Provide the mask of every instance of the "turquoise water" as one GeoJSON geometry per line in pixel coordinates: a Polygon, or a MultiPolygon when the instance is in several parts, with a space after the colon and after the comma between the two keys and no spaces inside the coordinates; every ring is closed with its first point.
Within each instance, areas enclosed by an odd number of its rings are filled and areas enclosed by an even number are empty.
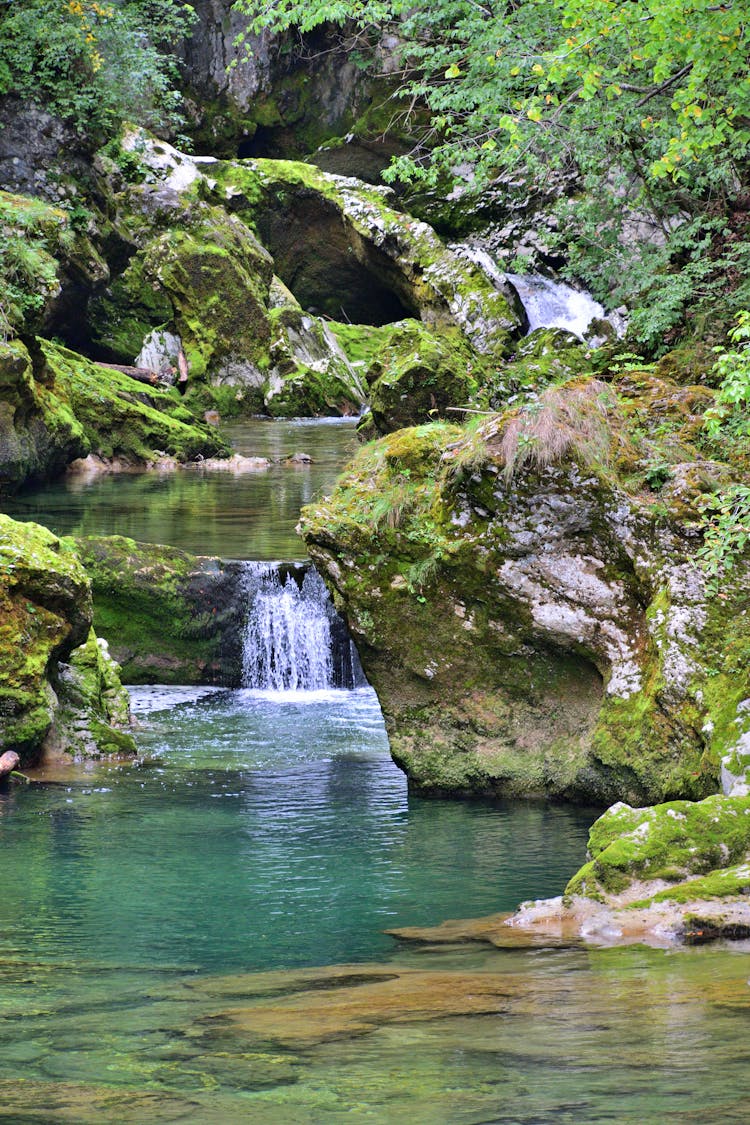
{"type": "MultiPolygon", "coordinates": [[[[380,1125],[502,1125],[745,1122],[750,943],[687,949],[547,947],[498,949],[476,943],[405,945],[382,931],[513,909],[523,899],[556,894],[583,860],[588,827],[598,811],[537,803],[429,801],[408,796],[404,777],[390,760],[378,705],[369,689],[283,696],[244,690],[137,688],[141,759],[137,765],[89,764],[46,771],[35,786],[0,793],[0,835],[4,875],[0,914],[0,1119],[15,1123],[289,1125],[366,1121],[380,1125]]],[[[328,487],[355,444],[351,423],[258,424],[236,430],[236,445],[243,453],[281,457],[299,450],[313,454],[316,464],[239,478],[188,470],[161,478],[150,474],[66,483],[18,498],[14,514],[42,520],[59,532],[116,532],[234,558],[302,557],[293,529],[300,505],[328,487]]]]}
{"type": "MultiPolygon", "coordinates": [[[[33,948],[36,959],[75,958],[82,946],[99,961],[120,965],[178,964],[210,972],[280,968],[371,959],[392,950],[394,942],[380,931],[392,925],[436,923],[445,918],[512,909],[521,898],[554,893],[578,865],[593,812],[541,805],[497,805],[409,799],[403,774],[391,762],[376,698],[370,689],[281,698],[247,691],[214,691],[199,700],[143,715],[138,744],[154,758],[141,768],[101,767],[62,783],[3,796],[2,851],[9,868],[31,868],[39,874],[4,891],[3,938],[14,950],[33,948]],[[522,862],[514,844],[524,840],[522,862]]],[[[168,689],[135,689],[135,700],[168,700],[168,689]]]]}
{"type": "Polygon", "coordinates": [[[294,531],[301,507],[332,488],[337,476],[358,446],[354,420],[326,419],[289,422],[255,419],[227,427],[234,449],[244,455],[270,458],[273,463],[269,469],[236,475],[223,471],[210,471],[191,466],[164,473],[155,471],[64,477],[41,488],[3,499],[3,510],[15,519],[37,521],[60,535],[122,534],[143,542],[163,543],[194,553],[231,558],[266,560],[306,558],[303,544],[294,531]],[[283,464],[284,460],[299,451],[313,458],[312,464],[283,464]]]}
{"type": "Polygon", "coordinates": [[[135,691],[143,756],[139,765],[64,767],[36,786],[0,794],[0,835],[5,874],[0,921],[0,1119],[16,1122],[180,1122],[211,1125],[361,1121],[418,1125],[569,1122],[744,1122],[750,947],[675,950],[491,947],[475,944],[405,946],[382,929],[510,909],[522,898],[555,893],[580,862],[593,811],[542,804],[428,801],[408,797],[403,776],[390,761],[377,703],[369,689],[280,696],[246,691],[146,688],[135,691]]]}

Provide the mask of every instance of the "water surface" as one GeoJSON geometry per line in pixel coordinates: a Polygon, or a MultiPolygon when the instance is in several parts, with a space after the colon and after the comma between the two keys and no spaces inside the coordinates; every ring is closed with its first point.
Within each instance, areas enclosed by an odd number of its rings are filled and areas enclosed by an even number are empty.
{"type": "Polygon", "coordinates": [[[0,913],[0,1118],[20,1122],[270,1122],[474,1123],[744,1121],[750,958],[747,948],[679,950],[494,949],[478,945],[402,947],[383,928],[510,909],[521,899],[554,893],[579,864],[594,811],[539,804],[430,801],[408,797],[403,776],[390,760],[377,704],[369,689],[304,693],[137,688],[142,766],[89,765],[63,771],[56,782],[0,795],[0,833],[6,876],[0,913]]]}
{"type": "Polygon", "coordinates": [[[204,470],[195,465],[167,472],[153,470],[137,473],[101,474],[92,477],[70,476],[3,500],[3,510],[15,519],[37,521],[60,535],[122,534],[142,542],[162,543],[194,553],[230,558],[267,560],[307,558],[302,543],[294,531],[301,507],[333,488],[337,476],[357,448],[354,420],[335,419],[285,421],[254,419],[226,427],[234,449],[245,456],[268,457],[273,463],[269,469],[241,474],[204,470]],[[311,464],[285,464],[285,460],[297,453],[306,453],[313,459],[311,464]]]}

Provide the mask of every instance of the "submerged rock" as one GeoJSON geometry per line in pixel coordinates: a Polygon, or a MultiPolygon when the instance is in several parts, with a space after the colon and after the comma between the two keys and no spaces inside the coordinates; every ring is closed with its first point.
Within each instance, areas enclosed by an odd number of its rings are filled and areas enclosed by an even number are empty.
{"type": "Polygon", "coordinates": [[[32,764],[42,756],[60,754],[86,757],[135,752],[135,744],[125,729],[129,723],[128,705],[116,667],[92,632],[91,586],[71,540],[60,539],[36,524],[19,523],[0,515],[0,749],[17,751],[23,764],[32,764]]]}

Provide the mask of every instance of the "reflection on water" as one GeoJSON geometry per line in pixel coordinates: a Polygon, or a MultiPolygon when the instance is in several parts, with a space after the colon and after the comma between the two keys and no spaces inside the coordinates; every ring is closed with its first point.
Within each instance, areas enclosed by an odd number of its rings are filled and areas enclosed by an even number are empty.
{"type": "MultiPolygon", "coordinates": [[[[493,804],[408,800],[404,775],[392,764],[376,698],[370,689],[290,695],[218,690],[166,710],[145,713],[138,745],[157,756],[151,768],[99,768],[71,788],[39,789],[9,797],[3,852],[7,864],[22,867],[32,861],[36,880],[7,889],[3,909],[6,936],[19,948],[33,948],[37,957],[75,957],[82,945],[100,960],[118,964],[177,963],[206,970],[261,969],[368,959],[388,951],[394,943],[382,929],[512,908],[520,898],[551,893],[577,868],[593,813],[542,805],[497,806],[493,804]],[[545,853],[548,839],[555,839],[555,861],[545,853]],[[518,860],[517,841],[523,840],[523,861],[518,860]]],[[[133,690],[136,703],[155,694],[148,688],[133,690]]],[[[169,689],[156,689],[168,701],[169,689]]]]}
{"type": "Polygon", "coordinates": [[[301,507],[332,488],[337,476],[358,446],[352,420],[303,420],[293,423],[256,419],[227,427],[234,449],[246,456],[268,457],[275,463],[267,470],[238,475],[189,467],[166,473],[108,474],[91,478],[69,477],[3,501],[3,511],[17,519],[36,520],[62,535],[122,534],[143,542],[155,542],[178,547],[193,553],[264,560],[306,558],[304,549],[294,530],[301,507]],[[283,464],[285,459],[300,451],[313,457],[312,464],[283,464]]]}
{"type": "Polygon", "coordinates": [[[136,688],[143,748],[152,755],[139,767],[74,767],[66,780],[0,795],[0,837],[6,874],[0,911],[0,1119],[28,1122],[320,1123],[364,1119],[377,1123],[586,1122],[743,1121],[750,962],[748,948],[661,950],[398,946],[381,929],[512,908],[520,898],[551,893],[580,862],[593,812],[539,804],[427,801],[408,798],[403,777],[390,761],[376,701],[369,690],[276,696],[269,692],[136,688]]]}

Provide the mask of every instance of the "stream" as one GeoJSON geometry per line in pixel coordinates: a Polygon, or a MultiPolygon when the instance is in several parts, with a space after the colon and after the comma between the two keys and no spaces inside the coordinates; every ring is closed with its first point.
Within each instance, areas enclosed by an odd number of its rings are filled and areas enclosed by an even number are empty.
{"type": "MultiPolygon", "coordinates": [[[[240,690],[151,686],[132,689],[141,759],[137,765],[91,763],[42,771],[42,785],[0,793],[0,830],[6,874],[0,918],[0,1120],[35,1122],[311,1123],[346,1120],[417,1125],[566,1122],[744,1122],[750,943],[672,949],[518,946],[510,933],[505,949],[473,943],[406,945],[383,931],[511,910],[522,900],[556,894],[583,860],[588,829],[599,810],[535,802],[425,800],[408,794],[404,776],[392,763],[377,698],[352,667],[350,688],[335,687],[324,591],[312,575],[299,585],[255,564],[247,569],[255,588],[244,637],[244,684],[240,690]]],[[[352,422],[255,423],[232,429],[238,451],[279,460],[269,471],[238,477],[195,470],[70,480],[16,498],[7,508],[15,518],[37,519],[61,533],[117,533],[254,562],[304,557],[293,530],[301,505],[329,487],[356,444],[352,422]],[[311,465],[280,464],[297,450],[313,457],[311,465]]]]}

